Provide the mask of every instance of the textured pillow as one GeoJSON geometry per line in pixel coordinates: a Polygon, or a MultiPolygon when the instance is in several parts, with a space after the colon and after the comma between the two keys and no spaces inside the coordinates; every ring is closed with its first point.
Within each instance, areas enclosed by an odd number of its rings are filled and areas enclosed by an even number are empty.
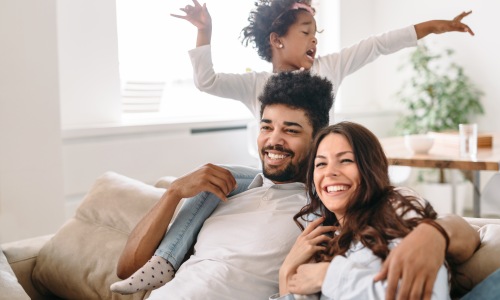
{"type": "Polygon", "coordinates": [[[119,280],[116,274],[116,264],[130,232],[147,211],[159,200],[165,189],[157,188],[112,172],[108,172],[98,178],[78,208],[74,217],[68,221],[40,251],[33,273],[33,282],[42,294],[53,294],[66,299],[140,299],[144,298],[144,292],[126,296],[109,292],[110,284],[119,280]]]}
{"type": "MultiPolygon", "coordinates": [[[[480,247],[470,259],[464,263],[458,266],[457,271],[464,274],[467,277],[458,277],[459,282],[467,289],[470,289],[475,286],[493,272],[500,268],[500,225],[496,224],[489,224],[481,227],[479,231],[480,233],[481,243],[480,247]]],[[[459,295],[465,291],[460,290],[459,295]]]]}

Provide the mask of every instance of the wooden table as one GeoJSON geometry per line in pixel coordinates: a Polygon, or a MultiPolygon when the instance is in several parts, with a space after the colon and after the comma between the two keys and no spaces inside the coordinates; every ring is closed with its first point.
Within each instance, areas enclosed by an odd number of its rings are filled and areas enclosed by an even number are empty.
{"type": "Polygon", "coordinates": [[[472,184],[474,185],[473,200],[473,213],[474,217],[480,217],[480,171],[499,171],[500,167],[500,134],[493,134],[493,148],[478,148],[478,153],[476,158],[465,158],[460,156],[458,147],[456,148],[447,146],[443,146],[436,142],[428,154],[414,154],[406,148],[403,136],[384,138],[380,139],[382,145],[384,149],[390,165],[392,165],[427,168],[452,169],[467,170],[472,171],[472,184]]]}

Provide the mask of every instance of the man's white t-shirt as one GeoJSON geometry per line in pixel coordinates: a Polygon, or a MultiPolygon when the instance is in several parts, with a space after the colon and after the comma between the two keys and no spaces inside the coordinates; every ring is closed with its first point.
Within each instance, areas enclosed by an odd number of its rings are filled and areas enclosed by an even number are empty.
{"type": "Polygon", "coordinates": [[[195,247],[195,254],[182,264],[172,281],[152,292],[149,299],[247,299],[251,300],[267,298],[278,291],[278,272],[282,263],[301,231],[293,220],[293,216],[307,203],[304,183],[274,184],[259,173],[247,191],[232,197],[226,202],[221,202],[214,212],[205,222],[199,234],[195,247]]]}

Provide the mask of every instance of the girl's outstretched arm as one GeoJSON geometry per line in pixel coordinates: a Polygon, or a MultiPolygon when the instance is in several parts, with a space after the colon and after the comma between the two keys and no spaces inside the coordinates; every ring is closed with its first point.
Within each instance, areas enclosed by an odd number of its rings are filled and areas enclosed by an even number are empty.
{"type": "Polygon", "coordinates": [[[451,20],[433,20],[421,23],[414,25],[418,40],[432,33],[439,34],[449,32],[467,32],[471,35],[474,35],[474,33],[467,24],[462,23],[462,19],[472,13],[473,11],[463,12],[451,20]]]}
{"type": "Polygon", "coordinates": [[[205,4],[201,5],[197,0],[193,0],[194,5],[187,5],[183,8],[179,9],[187,14],[184,16],[175,14],[171,14],[171,16],[178,18],[184,19],[188,21],[192,24],[197,27],[198,31],[196,46],[197,47],[210,44],[211,42],[212,24],[211,17],[205,4]]]}

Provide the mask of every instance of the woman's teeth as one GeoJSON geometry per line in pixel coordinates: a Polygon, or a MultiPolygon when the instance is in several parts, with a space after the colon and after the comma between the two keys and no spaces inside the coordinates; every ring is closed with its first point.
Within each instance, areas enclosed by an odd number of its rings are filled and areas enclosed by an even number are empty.
{"type": "Polygon", "coordinates": [[[349,187],[344,185],[338,185],[334,186],[328,186],[327,188],[327,192],[335,192],[348,190],[349,187]]]}

